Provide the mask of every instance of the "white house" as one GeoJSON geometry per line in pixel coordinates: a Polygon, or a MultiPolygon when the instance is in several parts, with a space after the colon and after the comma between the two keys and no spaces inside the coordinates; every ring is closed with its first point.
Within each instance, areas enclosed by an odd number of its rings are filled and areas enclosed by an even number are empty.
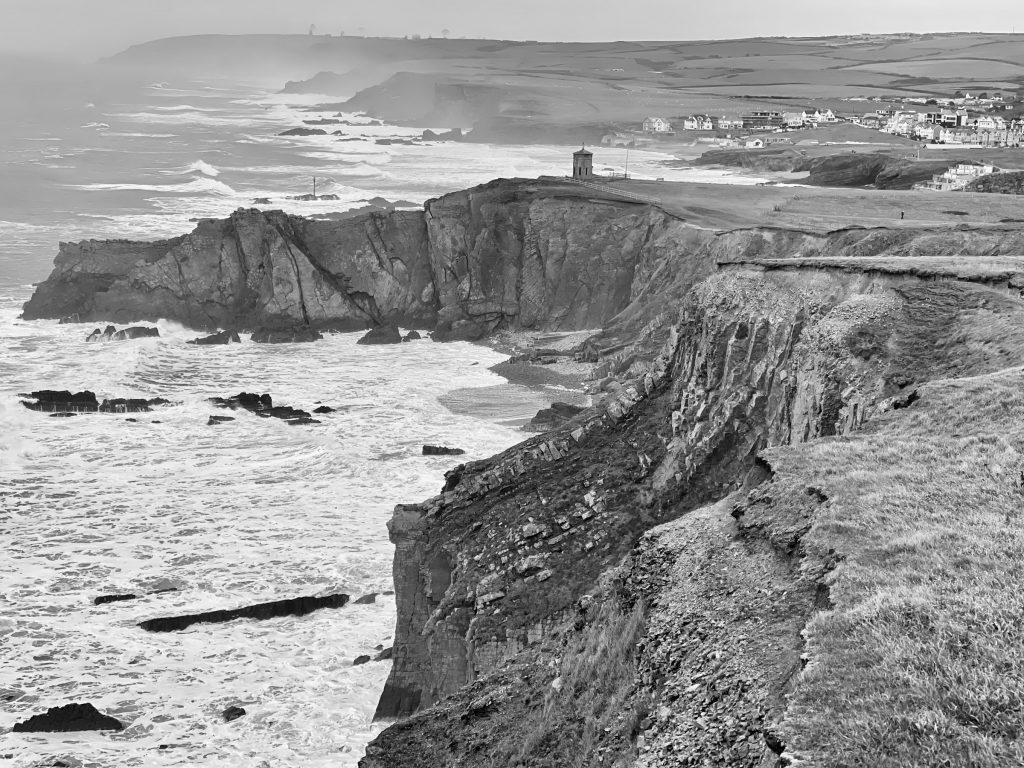
{"type": "Polygon", "coordinates": [[[705,115],[696,115],[683,118],[683,130],[713,130],[713,123],[711,118],[705,115]]]}
{"type": "Polygon", "coordinates": [[[663,117],[647,117],[643,123],[643,131],[646,133],[666,133],[671,132],[672,128],[671,123],[663,117]]]}
{"type": "Polygon", "coordinates": [[[788,112],[783,114],[785,126],[789,128],[802,128],[809,118],[805,110],[799,113],[793,112],[788,112]]]}
{"type": "Polygon", "coordinates": [[[759,149],[765,147],[765,143],[764,139],[760,138],[750,138],[745,140],[744,144],[745,148],[755,148],[759,149]]]}

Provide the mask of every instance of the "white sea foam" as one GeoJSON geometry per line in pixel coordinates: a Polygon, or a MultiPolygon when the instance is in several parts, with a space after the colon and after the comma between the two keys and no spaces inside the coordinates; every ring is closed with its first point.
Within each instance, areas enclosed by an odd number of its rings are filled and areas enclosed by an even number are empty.
{"type": "Polygon", "coordinates": [[[354,657],[392,643],[394,598],[297,617],[194,626],[184,632],[149,634],[135,625],[143,619],[309,594],[381,592],[390,588],[391,549],[383,527],[394,504],[436,494],[444,470],[459,460],[420,456],[423,443],[458,444],[473,458],[486,456],[523,437],[506,427],[446,411],[437,400],[455,386],[491,386],[502,381],[485,369],[501,357],[481,346],[423,341],[394,347],[359,347],[356,334],[331,335],[316,344],[197,347],[184,344],[194,333],[176,324],[160,322],[161,339],[86,344],[87,326],[16,320],[17,302],[9,299],[0,309],[0,344],[14,364],[0,368],[0,451],[8,567],[0,570],[0,686],[25,692],[0,713],[0,729],[54,704],[85,699],[128,724],[121,734],[7,735],[4,748],[19,766],[69,752],[86,763],[126,765],[307,766],[355,766],[365,743],[379,728],[369,722],[388,667],[384,662],[352,667],[354,657]],[[75,390],[86,387],[103,396],[166,396],[175,403],[148,414],[53,417],[21,409],[14,393],[43,387],[75,390]],[[277,403],[310,409],[320,401],[339,409],[316,425],[298,427],[236,411],[235,421],[210,428],[205,422],[216,410],[205,398],[242,391],[271,391],[277,403]],[[97,607],[91,598],[104,593],[150,592],[160,579],[170,579],[180,590],[97,607]],[[225,725],[219,712],[235,702],[249,710],[245,718],[225,725]]]}
{"type": "Polygon", "coordinates": [[[97,183],[74,185],[74,187],[85,190],[98,191],[122,191],[131,190],[153,192],[170,193],[237,195],[236,191],[224,183],[206,176],[200,176],[186,183],[162,185],[156,184],[110,183],[97,183]]]}

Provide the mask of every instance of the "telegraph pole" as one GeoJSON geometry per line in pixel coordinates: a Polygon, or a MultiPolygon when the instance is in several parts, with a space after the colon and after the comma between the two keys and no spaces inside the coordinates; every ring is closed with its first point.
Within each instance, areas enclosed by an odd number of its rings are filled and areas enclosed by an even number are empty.
{"type": "Polygon", "coordinates": [[[314,176],[312,177],[313,185],[313,194],[314,200],[316,197],[316,177],[314,176]]]}

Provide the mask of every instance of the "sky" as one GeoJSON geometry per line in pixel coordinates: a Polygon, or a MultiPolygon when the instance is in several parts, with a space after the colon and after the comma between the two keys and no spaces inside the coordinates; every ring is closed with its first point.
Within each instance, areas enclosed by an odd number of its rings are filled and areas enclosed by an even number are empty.
{"type": "Polygon", "coordinates": [[[0,53],[44,53],[86,58],[110,55],[133,44],[163,37],[194,34],[307,33],[312,23],[317,33],[381,35],[441,35],[445,28],[454,36],[583,41],[608,40],[683,40],[749,37],[854,34],[867,32],[1024,31],[1024,2],[1017,0],[776,0],[529,0],[4,0],[0,36],[0,53]]]}

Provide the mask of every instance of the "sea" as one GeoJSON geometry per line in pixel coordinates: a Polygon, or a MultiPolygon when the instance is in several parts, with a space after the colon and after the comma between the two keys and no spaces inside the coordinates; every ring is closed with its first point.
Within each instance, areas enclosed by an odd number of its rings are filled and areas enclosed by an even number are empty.
{"type": "MultiPolygon", "coordinates": [[[[313,344],[198,346],[185,344],[200,333],[171,322],[157,321],[160,337],[113,343],[85,343],[90,326],[20,320],[21,307],[50,269],[59,242],[95,238],[155,239],[188,232],[197,218],[225,216],[264,197],[264,207],[314,216],[358,207],[377,197],[410,204],[496,178],[565,174],[574,146],[498,146],[450,142],[388,143],[419,136],[420,130],[386,125],[324,105],[335,97],[281,94],[265,82],[184,79],[176,82],[53,78],[30,74],[3,78],[0,89],[5,111],[0,129],[0,634],[0,766],[236,766],[240,768],[355,766],[369,740],[385,725],[371,719],[391,662],[352,663],[391,646],[396,622],[387,523],[395,503],[420,501],[439,492],[447,468],[501,451],[527,436],[518,427],[560,394],[512,385],[488,369],[505,358],[487,346],[422,340],[396,346],[356,346],[357,334],[332,334],[313,344]],[[150,634],[137,625],[144,619],[338,592],[375,601],[296,617],[194,625],[184,631],[150,634]],[[23,408],[18,394],[40,389],[92,390],[99,397],[164,397],[172,402],[147,413],[56,418],[23,408]],[[70,702],[89,702],[126,725],[123,731],[40,734],[10,733],[15,722],[70,702]],[[315,424],[297,426],[239,411],[234,420],[210,427],[210,415],[226,415],[208,400],[244,391],[272,394],[275,404],[336,409],[315,424]],[[342,135],[284,137],[281,132],[321,118],[346,122],[322,127],[342,135]],[[423,444],[454,445],[467,451],[460,457],[422,456],[423,444]],[[316,176],[318,194],[337,194],[338,200],[313,202],[290,199],[311,191],[316,176]],[[138,598],[94,606],[96,596],[125,593],[138,598]],[[247,715],[226,723],[222,711],[240,705],[247,715]]],[[[755,183],[758,179],[719,171],[672,168],[671,156],[632,150],[628,166],[635,177],[755,183]]],[[[596,171],[621,169],[624,150],[597,151],[596,171]]]]}

